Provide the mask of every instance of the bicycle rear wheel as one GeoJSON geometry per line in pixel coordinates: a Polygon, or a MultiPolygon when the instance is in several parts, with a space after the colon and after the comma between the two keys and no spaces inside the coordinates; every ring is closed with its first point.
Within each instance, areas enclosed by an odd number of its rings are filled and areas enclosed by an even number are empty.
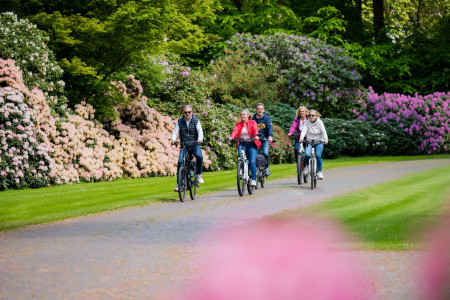
{"type": "Polygon", "coordinates": [[[244,163],[243,161],[239,161],[238,163],[237,172],[237,186],[238,192],[240,196],[243,196],[245,192],[244,185],[245,187],[244,174],[244,163]]]}
{"type": "Polygon", "coordinates": [[[184,200],[186,196],[186,180],[187,182],[186,170],[184,166],[181,166],[178,172],[178,178],[177,180],[179,197],[181,202],[184,202],[184,200]]]}
{"type": "Polygon", "coordinates": [[[197,188],[198,186],[195,173],[196,173],[196,171],[195,160],[191,165],[189,172],[188,178],[189,182],[189,191],[191,200],[195,200],[197,193],[197,188]]]}
{"type": "Polygon", "coordinates": [[[266,178],[265,174],[262,174],[261,178],[260,179],[261,188],[264,188],[265,182],[265,176],[266,178]]]}
{"type": "Polygon", "coordinates": [[[297,166],[297,176],[298,184],[300,185],[302,182],[302,157],[299,153],[299,155],[297,155],[297,160],[296,158],[297,166]]]}

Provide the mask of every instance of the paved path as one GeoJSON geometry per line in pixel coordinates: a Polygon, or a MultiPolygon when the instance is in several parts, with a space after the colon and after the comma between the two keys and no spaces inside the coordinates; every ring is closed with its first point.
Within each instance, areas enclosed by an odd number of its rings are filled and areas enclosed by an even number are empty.
{"type": "MultiPolygon", "coordinates": [[[[450,164],[450,159],[387,163],[329,170],[325,172],[326,180],[318,182],[318,190],[311,191],[306,185],[298,186],[293,178],[266,182],[266,188],[257,190],[255,194],[239,197],[235,188],[207,195],[199,196],[197,200],[181,203],[174,197],[171,201],[46,224],[0,233],[0,299],[30,299],[34,298],[55,299],[172,299],[179,287],[189,282],[187,272],[197,266],[191,265],[201,254],[195,243],[211,229],[235,228],[255,221],[265,216],[326,200],[335,195],[341,195],[352,191],[428,169],[450,164]]],[[[379,299],[407,299],[404,292],[411,288],[406,281],[396,283],[397,287],[390,287],[388,283],[382,283],[379,299]]],[[[367,253],[369,261],[383,274],[378,252],[367,253]]],[[[405,262],[402,268],[415,268],[405,262]]],[[[400,255],[392,252],[393,257],[400,255]]]]}

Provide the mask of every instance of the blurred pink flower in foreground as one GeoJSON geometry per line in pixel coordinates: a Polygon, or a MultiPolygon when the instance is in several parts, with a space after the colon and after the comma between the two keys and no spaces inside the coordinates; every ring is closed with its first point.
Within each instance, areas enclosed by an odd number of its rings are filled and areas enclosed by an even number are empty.
{"type": "Polygon", "coordinates": [[[207,260],[205,269],[201,272],[197,283],[193,287],[193,292],[188,293],[187,299],[206,300],[280,300],[298,300],[302,299],[313,300],[336,300],[369,299],[368,276],[364,274],[357,267],[356,252],[343,247],[348,246],[350,241],[336,224],[330,224],[315,220],[287,219],[272,219],[263,221],[251,226],[234,230],[226,234],[220,243],[214,245],[207,260]]]}
{"type": "Polygon", "coordinates": [[[424,293],[421,299],[432,300],[446,300],[450,299],[450,213],[447,213],[442,219],[441,224],[433,231],[431,233],[425,241],[427,249],[425,260],[421,274],[423,277],[419,279],[424,286],[424,293]]]}

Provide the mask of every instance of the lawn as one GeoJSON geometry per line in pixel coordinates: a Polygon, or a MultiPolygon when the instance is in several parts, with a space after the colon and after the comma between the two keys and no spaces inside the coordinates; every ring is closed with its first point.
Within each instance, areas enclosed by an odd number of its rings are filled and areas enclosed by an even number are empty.
{"type": "Polygon", "coordinates": [[[308,207],[289,212],[289,214],[305,214],[337,219],[359,238],[362,248],[384,250],[407,250],[419,248],[420,237],[438,221],[437,216],[449,211],[450,199],[450,165],[437,168],[380,184],[308,207]]]}
{"type": "MultiPolygon", "coordinates": [[[[32,189],[12,190],[0,192],[0,231],[30,225],[60,220],[95,213],[114,210],[133,206],[146,205],[153,202],[170,201],[177,201],[177,194],[172,191],[176,184],[175,177],[151,177],[153,178],[121,179],[111,182],[85,183],[70,185],[55,186],[38,189],[32,189]]],[[[417,159],[442,158],[450,158],[450,155],[435,155],[429,156],[365,157],[354,158],[344,157],[332,160],[324,160],[324,170],[340,167],[377,163],[417,159]]],[[[205,184],[198,190],[199,195],[236,186],[236,174],[234,170],[204,173],[205,184]]],[[[281,164],[271,166],[272,175],[270,180],[295,176],[295,164],[281,164]]]]}

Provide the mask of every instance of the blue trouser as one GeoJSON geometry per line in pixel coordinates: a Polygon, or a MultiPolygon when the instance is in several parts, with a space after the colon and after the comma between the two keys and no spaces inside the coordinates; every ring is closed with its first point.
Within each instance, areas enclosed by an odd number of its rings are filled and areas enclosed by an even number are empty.
{"type": "Polygon", "coordinates": [[[238,146],[238,155],[240,158],[241,154],[241,150],[243,146],[246,154],[251,174],[250,176],[252,180],[256,180],[256,172],[257,174],[256,167],[256,158],[258,151],[258,149],[256,145],[252,142],[247,142],[238,146]]]}
{"type": "Polygon", "coordinates": [[[270,167],[269,166],[269,146],[270,144],[268,140],[267,140],[260,142],[262,143],[261,148],[262,155],[265,157],[266,163],[266,168],[270,167]]]}
{"type": "MultiPolygon", "coordinates": [[[[187,154],[189,155],[193,154],[196,159],[196,174],[202,174],[202,170],[203,158],[200,145],[196,145],[191,148],[187,148],[187,154]]],[[[178,178],[178,174],[180,166],[183,162],[183,158],[185,154],[185,152],[183,148],[180,151],[178,163],[177,168],[177,180],[178,178]]]]}
{"type": "MultiPolygon", "coordinates": [[[[319,144],[315,145],[315,155],[317,162],[317,170],[318,172],[322,171],[322,159],[321,157],[324,146],[323,142],[319,144]]],[[[306,146],[305,155],[305,164],[308,165],[309,165],[309,160],[311,156],[312,150],[312,146],[311,144],[307,144],[306,146]]]]}

